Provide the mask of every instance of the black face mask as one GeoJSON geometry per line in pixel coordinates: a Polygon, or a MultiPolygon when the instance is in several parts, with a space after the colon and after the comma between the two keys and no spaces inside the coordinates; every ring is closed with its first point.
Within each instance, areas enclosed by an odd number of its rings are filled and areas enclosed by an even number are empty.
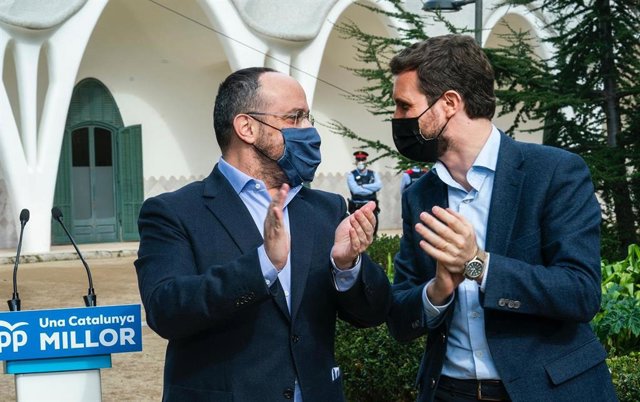
{"type": "Polygon", "coordinates": [[[438,102],[439,98],[417,117],[409,118],[396,118],[392,119],[392,134],[395,145],[399,153],[405,157],[414,161],[432,163],[438,160],[439,138],[447,124],[445,124],[436,137],[427,139],[423,136],[419,127],[419,118],[438,102]]]}

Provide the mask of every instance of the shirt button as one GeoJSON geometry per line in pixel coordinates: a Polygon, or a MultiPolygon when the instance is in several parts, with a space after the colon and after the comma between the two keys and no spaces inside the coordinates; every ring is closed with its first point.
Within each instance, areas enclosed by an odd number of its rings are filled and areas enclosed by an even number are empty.
{"type": "Polygon", "coordinates": [[[476,352],[475,353],[476,357],[481,358],[483,357],[483,353],[482,351],[478,351],[476,352]]]}
{"type": "Polygon", "coordinates": [[[289,297],[290,293],[288,291],[284,291],[284,293],[285,297],[289,297]]]}
{"type": "Polygon", "coordinates": [[[472,318],[477,318],[481,315],[477,312],[472,312],[471,315],[472,318]]]}
{"type": "Polygon", "coordinates": [[[271,282],[269,279],[266,279],[265,281],[267,286],[270,286],[271,282]]]}

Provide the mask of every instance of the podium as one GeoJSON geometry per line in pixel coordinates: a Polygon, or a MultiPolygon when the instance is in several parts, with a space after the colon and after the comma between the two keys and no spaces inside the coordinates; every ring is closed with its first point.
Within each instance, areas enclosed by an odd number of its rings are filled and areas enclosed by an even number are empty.
{"type": "Polygon", "coordinates": [[[101,386],[100,369],[111,368],[111,354],[142,351],[141,305],[137,304],[126,305],[6,312],[0,312],[0,360],[4,361],[4,373],[15,375],[16,394],[18,402],[66,401],[100,402],[102,393],[101,386]]]}

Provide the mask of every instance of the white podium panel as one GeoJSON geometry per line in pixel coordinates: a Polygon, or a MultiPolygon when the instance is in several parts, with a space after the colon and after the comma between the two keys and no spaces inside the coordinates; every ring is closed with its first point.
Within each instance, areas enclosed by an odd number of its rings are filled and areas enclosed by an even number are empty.
{"type": "Polygon", "coordinates": [[[15,376],[17,402],[101,402],[101,385],[100,370],[89,370],[49,373],[19,374],[15,376]]]}

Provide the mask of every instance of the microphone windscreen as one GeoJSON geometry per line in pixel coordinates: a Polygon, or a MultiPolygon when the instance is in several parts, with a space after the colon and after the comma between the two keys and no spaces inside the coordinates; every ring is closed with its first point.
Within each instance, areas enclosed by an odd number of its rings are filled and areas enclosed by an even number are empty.
{"type": "Polygon", "coordinates": [[[20,222],[24,222],[24,223],[28,222],[28,221],[30,217],[30,213],[28,209],[22,209],[21,213],[20,214],[20,222]]]}
{"type": "Polygon", "coordinates": [[[57,207],[53,207],[51,211],[53,218],[57,220],[63,216],[62,211],[57,207]]]}

